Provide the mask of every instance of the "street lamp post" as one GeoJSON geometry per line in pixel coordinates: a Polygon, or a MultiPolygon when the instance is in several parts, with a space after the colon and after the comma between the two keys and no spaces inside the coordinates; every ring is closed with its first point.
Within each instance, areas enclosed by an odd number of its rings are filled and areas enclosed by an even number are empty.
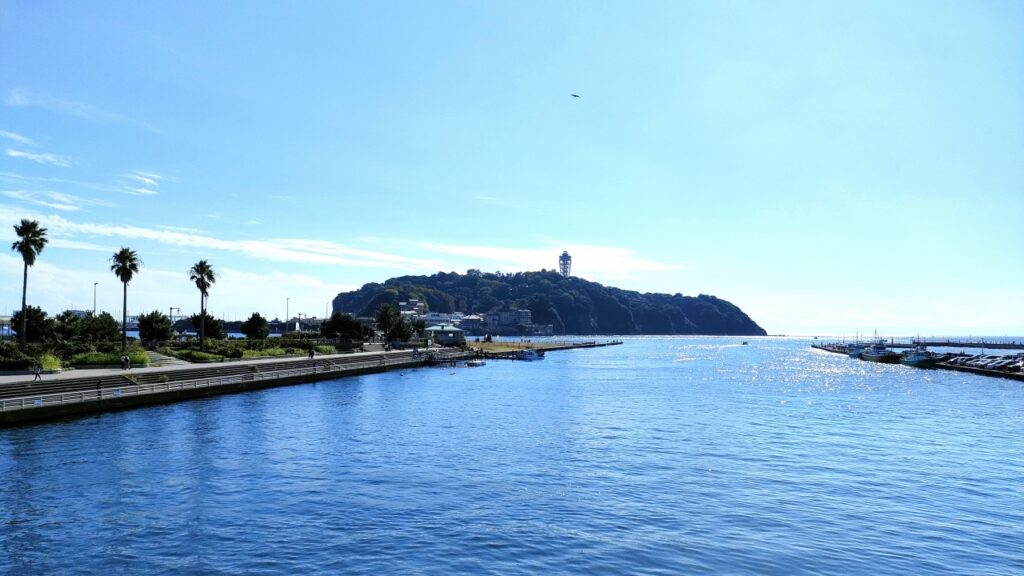
{"type": "Polygon", "coordinates": [[[289,313],[290,307],[289,309],[290,303],[290,297],[286,299],[286,325],[290,320],[290,311],[289,313]]]}
{"type": "Polygon", "coordinates": [[[95,317],[96,313],[96,307],[97,309],[96,302],[96,289],[98,285],[98,282],[94,282],[94,301],[93,314],[95,317]]]}

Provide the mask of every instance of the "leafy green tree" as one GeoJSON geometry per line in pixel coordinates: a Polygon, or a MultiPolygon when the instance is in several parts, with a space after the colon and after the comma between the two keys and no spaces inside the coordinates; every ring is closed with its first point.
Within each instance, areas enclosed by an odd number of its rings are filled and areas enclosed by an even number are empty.
{"type": "Polygon", "coordinates": [[[249,319],[241,324],[241,331],[248,339],[257,340],[265,340],[269,335],[270,331],[267,319],[261,316],[258,312],[254,312],[249,319]]]}
{"type": "MultiPolygon", "coordinates": [[[[22,302],[21,310],[26,310],[27,302],[27,276],[28,268],[34,265],[37,257],[44,248],[48,241],[46,234],[48,229],[40,227],[38,221],[22,219],[20,224],[14,226],[15,232],[19,239],[12,244],[11,249],[21,255],[24,265],[23,279],[22,302]]],[[[29,332],[26,325],[29,314],[23,314],[20,318],[20,328],[18,332],[20,345],[25,346],[29,332]]]]}
{"type": "Polygon", "coordinates": [[[409,324],[400,318],[399,318],[398,322],[393,325],[386,333],[386,340],[391,341],[407,341],[412,336],[413,331],[409,324]]]}
{"type": "Polygon", "coordinates": [[[66,310],[53,318],[54,324],[54,337],[60,341],[81,340],[81,324],[82,318],[71,310],[66,310]]]}
{"type": "Polygon", "coordinates": [[[201,295],[201,312],[199,316],[200,324],[197,328],[200,335],[200,347],[205,349],[206,325],[205,321],[208,317],[206,310],[206,306],[209,288],[216,282],[216,275],[211,265],[205,260],[200,260],[189,270],[189,279],[194,282],[201,295]]]}
{"type": "Polygon", "coordinates": [[[55,334],[55,324],[52,318],[47,318],[47,314],[38,307],[28,306],[25,314],[20,310],[14,313],[12,317],[12,326],[17,335],[22,346],[29,342],[44,342],[52,339],[55,334]]]}
{"type": "Polygon", "coordinates": [[[123,284],[122,351],[127,347],[127,285],[133,278],[134,274],[138,273],[142,263],[135,251],[123,246],[122,248],[111,257],[111,270],[119,279],[123,284]]]}
{"type": "MultiPolygon", "coordinates": [[[[191,315],[191,325],[198,331],[205,328],[206,337],[216,340],[220,340],[226,337],[223,324],[219,319],[210,316],[204,313],[203,315],[191,315]]],[[[205,346],[203,340],[201,340],[201,346],[205,346]]]]}
{"type": "Polygon", "coordinates": [[[401,315],[398,309],[394,306],[390,304],[381,304],[377,310],[376,319],[377,329],[386,335],[390,333],[393,328],[398,324],[402,322],[401,315]]]}
{"type": "Polygon", "coordinates": [[[155,311],[139,316],[138,320],[140,339],[145,342],[157,342],[169,340],[174,336],[174,330],[170,318],[159,311],[155,311]]]}
{"type": "Polygon", "coordinates": [[[66,343],[77,343],[87,345],[103,342],[114,342],[120,339],[122,331],[117,321],[108,313],[104,312],[97,316],[89,312],[82,317],[72,311],[67,310],[53,318],[53,336],[56,341],[66,343]]]}
{"type": "Polygon", "coordinates": [[[353,340],[359,340],[365,338],[369,331],[365,326],[348,314],[334,313],[331,317],[321,325],[321,335],[326,338],[343,338],[353,340]]]}
{"type": "Polygon", "coordinates": [[[426,324],[424,320],[420,319],[415,319],[412,324],[412,328],[415,332],[417,336],[422,337],[425,335],[426,324]]]}
{"type": "Polygon", "coordinates": [[[80,320],[80,333],[83,339],[95,342],[112,342],[117,340],[120,331],[120,327],[112,315],[106,312],[103,312],[98,315],[87,314],[86,317],[80,320]]]}

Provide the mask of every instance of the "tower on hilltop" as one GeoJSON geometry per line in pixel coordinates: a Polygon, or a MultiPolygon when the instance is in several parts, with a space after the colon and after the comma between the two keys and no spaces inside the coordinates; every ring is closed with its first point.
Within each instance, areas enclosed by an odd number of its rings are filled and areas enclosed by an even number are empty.
{"type": "Polygon", "coordinates": [[[563,251],[563,252],[559,258],[559,270],[561,275],[566,278],[570,277],[572,259],[570,255],[567,251],[563,251]]]}

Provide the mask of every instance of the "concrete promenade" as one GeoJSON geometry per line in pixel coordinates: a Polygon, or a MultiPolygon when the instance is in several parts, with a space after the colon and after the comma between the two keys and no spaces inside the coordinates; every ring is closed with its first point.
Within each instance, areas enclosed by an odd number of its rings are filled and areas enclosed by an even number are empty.
{"type": "Polygon", "coordinates": [[[45,376],[42,381],[33,381],[33,375],[4,376],[0,383],[0,426],[16,424],[150,404],[177,401],[193,398],[338,378],[347,376],[426,366],[439,362],[451,362],[474,357],[474,353],[440,350],[402,351],[322,355],[314,358],[280,358],[169,366],[154,368],[74,370],[45,376]]]}
{"type": "MultiPolygon", "coordinates": [[[[118,368],[89,368],[69,369],[58,373],[42,374],[42,382],[57,382],[90,378],[95,379],[130,375],[183,373],[217,367],[240,366],[262,366],[271,367],[297,361],[309,361],[303,356],[282,357],[251,359],[227,360],[221,362],[191,363],[157,367],[153,366],[145,367],[136,366],[126,370],[118,368]]],[[[380,358],[382,354],[401,355],[403,351],[386,352],[362,352],[341,354],[317,355],[313,358],[317,361],[329,361],[333,359],[380,358]]],[[[6,384],[23,383],[31,383],[35,377],[29,370],[23,373],[0,375],[0,394],[6,384]]]]}

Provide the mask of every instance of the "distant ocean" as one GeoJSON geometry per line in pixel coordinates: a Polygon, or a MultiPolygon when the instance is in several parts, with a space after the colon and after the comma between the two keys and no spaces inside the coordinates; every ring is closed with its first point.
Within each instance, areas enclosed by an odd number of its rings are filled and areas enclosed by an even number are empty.
{"type": "Polygon", "coordinates": [[[539,362],[490,361],[482,368],[434,368],[356,377],[111,413],[0,431],[0,573],[495,574],[1024,574],[1024,386],[1016,381],[869,363],[810,349],[810,338],[627,338],[623,346],[550,353],[539,362]]]}

